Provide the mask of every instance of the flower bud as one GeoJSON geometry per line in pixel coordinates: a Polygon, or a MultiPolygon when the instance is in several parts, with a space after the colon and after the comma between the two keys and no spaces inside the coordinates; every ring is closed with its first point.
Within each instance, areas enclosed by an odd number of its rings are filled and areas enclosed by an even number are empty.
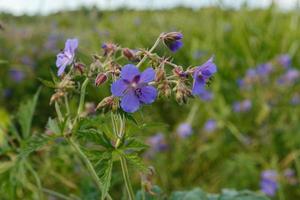
{"type": "Polygon", "coordinates": [[[105,98],[97,105],[96,110],[101,109],[108,109],[108,110],[113,108],[114,106],[114,97],[112,96],[110,96],[105,98]]]}
{"type": "Polygon", "coordinates": [[[181,40],[183,39],[183,34],[179,32],[168,32],[170,33],[165,33],[161,35],[161,37],[165,45],[173,52],[175,52],[183,46],[183,44],[181,40]]]}
{"type": "Polygon", "coordinates": [[[112,43],[106,43],[102,45],[102,49],[104,50],[104,56],[110,55],[116,52],[117,48],[117,45],[116,45],[112,43]]]}
{"type": "Polygon", "coordinates": [[[173,69],[173,74],[181,78],[187,78],[188,77],[188,73],[184,71],[181,67],[177,67],[173,69]]]}
{"type": "Polygon", "coordinates": [[[83,63],[75,63],[74,68],[76,69],[74,70],[78,70],[81,74],[83,74],[85,66],[83,63]]]}
{"type": "Polygon", "coordinates": [[[95,85],[98,86],[106,82],[107,78],[107,75],[104,73],[99,73],[96,78],[95,81],[95,85]]]}

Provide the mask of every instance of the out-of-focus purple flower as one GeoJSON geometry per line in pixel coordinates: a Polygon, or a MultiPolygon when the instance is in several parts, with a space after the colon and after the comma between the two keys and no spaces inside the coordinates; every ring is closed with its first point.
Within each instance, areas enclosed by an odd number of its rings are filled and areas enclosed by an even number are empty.
{"type": "Polygon", "coordinates": [[[34,61],[28,56],[22,56],[21,59],[21,63],[28,66],[32,68],[33,66],[34,68],[34,61]]]}
{"type": "Polygon", "coordinates": [[[300,103],[300,95],[299,94],[295,94],[292,96],[291,103],[293,105],[299,105],[300,103]]]}
{"type": "Polygon", "coordinates": [[[181,123],[178,127],[176,133],[177,131],[177,135],[182,138],[186,138],[190,136],[191,135],[193,131],[191,125],[188,123],[181,123]]]}
{"type": "Polygon", "coordinates": [[[183,45],[182,38],[183,40],[183,34],[179,32],[168,32],[170,33],[165,33],[162,37],[164,44],[173,52],[175,52],[180,49],[183,45]]]}
{"type": "Polygon", "coordinates": [[[204,129],[203,127],[204,131],[206,131],[208,133],[214,132],[216,130],[217,126],[217,122],[215,120],[211,119],[210,119],[206,121],[204,125],[204,129]]]}
{"type": "Polygon", "coordinates": [[[25,75],[23,71],[16,69],[10,69],[9,72],[11,79],[18,83],[22,81],[23,81],[23,80],[25,77],[25,75]]]}
{"type": "Polygon", "coordinates": [[[296,177],[295,170],[291,169],[292,168],[288,168],[284,170],[283,174],[285,178],[290,185],[296,185],[298,182],[296,177]]]}
{"type": "Polygon", "coordinates": [[[78,39],[74,38],[75,39],[67,39],[64,50],[57,55],[56,65],[59,69],[58,72],[58,76],[61,76],[65,70],[65,68],[69,65],[74,61],[75,53],[76,50],[78,46],[78,39]]]}
{"type": "Polygon", "coordinates": [[[46,43],[45,42],[44,47],[48,50],[56,50],[57,48],[57,43],[60,37],[58,34],[51,33],[48,37],[46,43]]]}
{"type": "Polygon", "coordinates": [[[158,133],[154,135],[149,138],[148,137],[147,143],[151,146],[151,150],[155,152],[159,152],[164,151],[167,149],[167,145],[164,135],[162,133],[158,133]]]}
{"type": "Polygon", "coordinates": [[[157,96],[157,91],[154,87],[149,85],[148,83],[154,80],[155,76],[155,72],[152,67],[147,68],[144,72],[140,73],[139,69],[135,65],[131,64],[126,64],[128,65],[123,66],[121,72],[121,78],[116,81],[112,84],[111,89],[112,94],[117,97],[121,97],[121,108],[126,112],[133,113],[139,109],[140,105],[145,104],[149,104],[153,103],[157,96]]]}
{"type": "Polygon", "coordinates": [[[299,79],[300,75],[299,71],[295,69],[289,69],[287,72],[280,77],[279,76],[278,83],[281,85],[289,85],[293,84],[299,79]]]}
{"type": "Polygon", "coordinates": [[[212,56],[209,60],[202,65],[200,66],[195,69],[193,77],[194,81],[192,90],[192,94],[196,96],[202,97],[206,97],[209,96],[206,91],[205,88],[206,84],[211,77],[213,76],[213,74],[217,72],[217,68],[214,62],[213,63],[213,58],[212,56]]]}
{"type": "Polygon", "coordinates": [[[291,65],[291,57],[287,54],[283,54],[279,56],[278,59],[278,63],[284,67],[285,68],[289,68],[291,65]]]}
{"type": "Polygon", "coordinates": [[[261,175],[260,187],[262,192],[269,196],[275,196],[276,193],[279,186],[277,182],[278,176],[277,172],[273,170],[266,170],[262,172],[261,175]]]}
{"type": "Polygon", "coordinates": [[[245,99],[247,100],[239,101],[241,102],[236,102],[233,104],[233,108],[234,112],[245,112],[249,111],[252,107],[252,103],[251,100],[245,99]]]}
{"type": "Polygon", "coordinates": [[[256,73],[261,77],[265,77],[269,75],[273,70],[273,65],[270,63],[267,63],[259,65],[256,69],[256,73]]]}

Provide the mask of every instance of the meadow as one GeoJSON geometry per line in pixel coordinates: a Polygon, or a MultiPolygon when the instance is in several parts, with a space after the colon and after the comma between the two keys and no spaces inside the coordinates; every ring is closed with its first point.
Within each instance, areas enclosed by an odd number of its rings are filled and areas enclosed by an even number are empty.
{"type": "MultiPolygon", "coordinates": [[[[137,11],[129,10],[105,11],[83,8],[77,11],[63,12],[46,16],[23,16],[17,17],[4,13],[0,14],[0,155],[0,199],[8,200],[21,199],[132,199],[129,182],[133,188],[135,199],[185,199],[189,200],[216,199],[253,199],[295,200],[300,198],[300,91],[299,79],[300,53],[300,13],[298,9],[284,12],[273,6],[264,10],[244,8],[234,10],[215,7],[194,10],[183,8],[155,11],[137,11]],[[90,70],[107,61],[103,58],[110,56],[110,42],[133,50],[150,49],[159,34],[176,31],[183,33],[183,46],[176,52],[168,51],[168,45],[159,44],[155,52],[185,70],[201,65],[213,56],[217,71],[207,81],[207,95],[202,97],[188,95],[188,99],[178,96],[176,90],[170,91],[171,95],[161,95],[150,105],[144,105],[137,112],[129,113],[124,108],[112,113],[114,104],[107,110],[95,110],[96,106],[111,93],[111,82],[103,80],[98,83],[95,74],[81,73],[82,68],[90,70]],[[79,43],[75,59],[84,66],[74,65],[72,70],[78,70],[65,87],[70,87],[62,99],[56,85],[61,83],[62,78],[57,76],[56,57],[65,46],[65,41],[70,38],[77,38],[79,43]],[[122,129],[126,120],[126,129],[120,141],[115,139],[114,131],[122,129]],[[61,117],[58,111],[59,102],[65,103],[61,117]],[[84,87],[85,76],[90,78],[89,86],[84,87]],[[92,175],[91,168],[95,167],[96,175],[92,175]],[[75,129],[75,133],[69,133],[68,129],[75,129]]],[[[142,69],[155,64],[155,61],[142,64],[142,69]]],[[[112,62],[119,63],[119,58],[111,56],[112,62]]],[[[167,69],[166,73],[181,74],[171,70],[167,69]]],[[[126,61],[120,60],[121,65],[125,65],[126,61]]],[[[187,81],[192,81],[190,76],[187,81]]]]}

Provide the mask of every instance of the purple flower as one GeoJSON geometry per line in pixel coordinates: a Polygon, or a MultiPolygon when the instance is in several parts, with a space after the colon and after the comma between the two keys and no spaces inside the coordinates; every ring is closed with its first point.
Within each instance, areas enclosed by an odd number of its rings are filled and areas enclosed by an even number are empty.
{"type": "Polygon", "coordinates": [[[300,103],[300,95],[298,94],[294,94],[292,97],[291,102],[289,102],[293,105],[299,105],[300,103]]]}
{"type": "Polygon", "coordinates": [[[208,81],[213,75],[213,74],[217,72],[217,68],[213,61],[213,57],[212,56],[209,60],[202,65],[196,68],[193,75],[194,81],[192,90],[192,94],[196,96],[202,97],[206,97],[209,96],[206,91],[205,88],[205,86],[208,81]]]}
{"type": "Polygon", "coordinates": [[[278,175],[276,171],[272,170],[266,170],[261,173],[261,178],[260,185],[262,192],[269,196],[273,196],[275,195],[277,190],[279,186],[277,182],[278,175]]]}
{"type": "Polygon", "coordinates": [[[204,125],[204,131],[208,132],[209,133],[214,132],[217,127],[217,122],[215,120],[211,119],[209,119],[209,121],[208,119],[204,125]]]}
{"type": "Polygon", "coordinates": [[[159,152],[163,151],[167,149],[167,146],[164,135],[162,133],[158,133],[154,135],[149,138],[147,142],[151,146],[151,150],[155,152],[159,152]]]}
{"type": "Polygon", "coordinates": [[[290,69],[278,79],[278,83],[281,85],[290,85],[297,81],[298,77],[299,79],[300,74],[298,70],[294,69],[290,69]]]}
{"type": "Polygon", "coordinates": [[[291,57],[287,54],[283,54],[279,56],[278,59],[278,63],[284,67],[285,68],[289,68],[291,65],[291,57]]]}
{"type": "Polygon", "coordinates": [[[177,131],[177,133],[179,137],[184,138],[185,138],[189,137],[192,133],[192,128],[190,124],[188,123],[182,123],[178,126],[177,131]]]}
{"type": "Polygon", "coordinates": [[[183,45],[182,38],[183,40],[183,34],[179,32],[168,32],[170,33],[165,33],[162,38],[163,38],[163,41],[166,46],[173,52],[175,52],[180,49],[183,45]]]}
{"type": "Polygon", "coordinates": [[[75,56],[75,52],[78,46],[78,39],[74,38],[75,39],[69,39],[66,41],[64,50],[57,55],[56,65],[59,69],[58,72],[58,76],[61,76],[65,70],[66,66],[71,65],[73,61],[75,56]]]}
{"type": "Polygon", "coordinates": [[[23,81],[23,80],[25,77],[25,75],[23,71],[16,69],[10,69],[9,72],[11,79],[18,83],[22,81],[23,81]]]}
{"type": "Polygon", "coordinates": [[[133,113],[139,109],[140,105],[145,104],[149,104],[153,103],[157,96],[157,91],[154,87],[149,85],[148,83],[154,80],[155,76],[155,71],[151,67],[146,69],[144,72],[140,73],[138,68],[132,64],[128,64],[123,66],[121,72],[121,78],[114,82],[111,87],[111,91],[114,96],[121,97],[121,108],[126,112],[133,113]]]}
{"type": "Polygon", "coordinates": [[[287,182],[291,185],[296,185],[298,182],[295,172],[296,171],[290,168],[288,168],[284,170],[283,174],[287,182]]]}
{"type": "Polygon", "coordinates": [[[256,68],[256,72],[259,76],[264,77],[268,76],[273,70],[273,65],[271,63],[268,63],[260,65],[256,68]]]}
{"type": "Polygon", "coordinates": [[[233,104],[233,108],[234,112],[246,112],[250,110],[252,106],[252,104],[251,100],[245,99],[247,100],[244,100],[240,102],[236,102],[233,104]]]}

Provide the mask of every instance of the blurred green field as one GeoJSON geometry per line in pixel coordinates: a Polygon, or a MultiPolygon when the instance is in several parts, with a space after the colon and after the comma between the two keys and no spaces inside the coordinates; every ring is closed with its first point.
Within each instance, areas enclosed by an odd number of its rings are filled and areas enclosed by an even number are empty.
{"type": "MultiPolygon", "coordinates": [[[[77,37],[80,43],[78,57],[85,62],[91,61],[91,54],[101,53],[101,45],[105,42],[114,42],[128,48],[143,48],[150,47],[161,32],[180,31],[184,34],[184,47],[175,54],[171,53],[165,55],[174,57],[174,61],[184,66],[196,66],[201,64],[214,54],[218,70],[209,89],[214,93],[214,100],[207,102],[195,98],[183,106],[172,100],[160,99],[151,106],[142,107],[143,113],[137,112],[135,116],[139,123],[151,124],[146,128],[134,129],[135,134],[144,141],[154,134],[161,132],[166,138],[168,150],[156,153],[153,157],[144,156],[144,161],[155,168],[154,183],[168,193],[175,190],[191,189],[195,187],[200,187],[209,192],[219,192],[223,188],[248,189],[255,191],[260,191],[260,178],[262,170],[273,169],[279,173],[279,189],[272,199],[287,200],[300,198],[300,126],[299,122],[300,110],[299,105],[290,104],[292,97],[299,94],[299,77],[293,85],[281,86],[276,83],[276,78],[283,73],[281,69],[270,77],[269,81],[256,84],[252,90],[240,89],[237,81],[244,77],[249,68],[268,62],[277,63],[278,55],[287,54],[291,57],[292,67],[299,70],[300,62],[300,10],[284,12],[272,7],[265,10],[251,10],[247,8],[236,10],[224,10],[214,7],[197,10],[182,8],[157,11],[134,11],[130,10],[100,11],[93,9],[83,9],[76,11],[53,14],[49,16],[27,16],[15,17],[8,14],[0,14],[0,22],[4,27],[0,32],[0,120],[0,193],[3,199],[12,199],[11,193],[15,193],[14,199],[36,199],[35,192],[34,179],[32,175],[23,177],[28,187],[23,190],[13,191],[7,182],[10,176],[4,162],[18,153],[9,148],[8,126],[15,121],[15,115],[21,102],[33,96],[41,84],[38,78],[51,80],[51,72],[56,73],[55,59],[58,52],[62,49],[67,38],[77,37]],[[185,122],[195,106],[199,106],[192,121],[193,133],[189,138],[181,139],[175,135],[178,124],[185,122]],[[233,103],[250,98],[253,107],[248,111],[239,113],[233,111],[233,103]],[[203,128],[208,119],[216,120],[217,128],[211,133],[207,133],[203,128]],[[283,173],[289,168],[295,172],[294,178],[296,183],[292,183],[283,173]],[[11,69],[23,72],[17,80],[13,78],[11,69]]],[[[31,159],[44,187],[66,194],[72,193],[84,199],[94,199],[95,188],[78,160],[64,142],[57,142],[32,155],[31,159]]],[[[45,128],[49,115],[54,117],[54,107],[49,105],[49,100],[53,92],[52,88],[42,87],[33,121],[33,131],[40,134],[45,132],[45,128]]],[[[97,103],[104,97],[108,95],[109,85],[98,87],[88,87],[88,101],[97,103]]],[[[113,175],[111,194],[116,199],[121,199],[122,181],[120,167],[116,165],[116,171],[113,175]]],[[[130,171],[134,183],[134,188],[139,189],[139,174],[135,171],[130,171]]]]}

